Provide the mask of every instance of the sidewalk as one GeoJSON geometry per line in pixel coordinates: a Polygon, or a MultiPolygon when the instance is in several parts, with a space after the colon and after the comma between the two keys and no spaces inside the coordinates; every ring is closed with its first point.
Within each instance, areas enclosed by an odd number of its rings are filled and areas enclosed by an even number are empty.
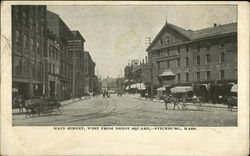
{"type": "MultiPolygon", "coordinates": [[[[131,96],[135,98],[136,99],[146,101],[151,101],[159,103],[164,103],[164,101],[157,98],[155,98],[151,100],[150,98],[140,97],[140,95],[138,94],[124,94],[127,96],[131,96]]],[[[203,107],[207,107],[222,108],[228,108],[228,106],[224,104],[213,104],[205,103],[201,103],[202,108],[203,107]]],[[[195,106],[198,104],[189,103],[185,103],[188,105],[195,105],[195,106]]]]}
{"type": "Polygon", "coordinates": [[[63,106],[75,103],[76,102],[88,99],[90,99],[90,97],[84,97],[84,96],[80,98],[70,99],[65,101],[61,101],[60,104],[63,106]]]}

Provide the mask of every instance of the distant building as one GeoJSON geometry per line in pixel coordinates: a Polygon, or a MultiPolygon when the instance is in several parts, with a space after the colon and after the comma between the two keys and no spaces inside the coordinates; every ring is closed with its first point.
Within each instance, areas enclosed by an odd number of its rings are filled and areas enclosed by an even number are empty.
{"type": "Polygon", "coordinates": [[[84,54],[84,78],[85,76],[84,81],[84,92],[92,92],[94,91],[93,87],[94,89],[94,82],[96,78],[98,79],[95,75],[95,63],[92,59],[90,53],[87,51],[85,51],[84,54]]]}
{"type": "Polygon", "coordinates": [[[33,95],[37,96],[41,95],[45,93],[45,61],[44,57],[46,49],[46,6],[40,5],[13,5],[12,8],[12,82],[13,80],[12,87],[16,89],[20,95],[21,95],[25,98],[29,98],[33,96],[33,95]]]}
{"type": "Polygon", "coordinates": [[[237,82],[237,23],[233,23],[222,25],[218,25],[216,24],[212,27],[194,31],[184,29],[169,23],[166,23],[147,49],[149,62],[153,62],[153,81],[154,85],[160,86],[168,84],[189,84],[193,82],[202,83],[207,83],[213,81],[218,80],[222,83],[231,82],[237,82]]]}

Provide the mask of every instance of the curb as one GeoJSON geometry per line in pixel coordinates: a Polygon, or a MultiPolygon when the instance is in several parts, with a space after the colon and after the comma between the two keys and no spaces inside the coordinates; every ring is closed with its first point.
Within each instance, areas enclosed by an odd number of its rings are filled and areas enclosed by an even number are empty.
{"type": "MultiPolygon", "coordinates": [[[[163,103],[165,102],[161,101],[156,100],[158,101],[154,100],[149,100],[136,97],[133,97],[136,99],[146,101],[150,101],[159,103],[163,103]]],[[[211,106],[205,105],[201,105],[201,107],[206,107],[219,108],[227,108],[226,104],[225,106],[211,106]]],[[[191,103],[187,103],[187,105],[188,105],[197,106],[191,103]]]]}
{"type": "MultiPolygon", "coordinates": [[[[63,104],[62,103],[62,102],[59,103],[63,106],[61,107],[68,105],[73,104],[73,103],[85,100],[89,99],[91,98],[87,98],[81,99],[75,98],[75,101],[72,100],[74,99],[70,99],[71,101],[67,103],[63,104]]],[[[63,102],[64,102],[64,101],[63,100],[63,102]]]]}

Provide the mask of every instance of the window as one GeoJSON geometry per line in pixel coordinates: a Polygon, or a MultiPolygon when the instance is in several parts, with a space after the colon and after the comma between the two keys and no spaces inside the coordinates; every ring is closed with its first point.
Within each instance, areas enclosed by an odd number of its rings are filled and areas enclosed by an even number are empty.
{"type": "Polygon", "coordinates": [[[189,82],[189,73],[185,73],[185,78],[186,82],[189,82]]]}
{"type": "Polygon", "coordinates": [[[167,36],[165,40],[166,44],[169,44],[170,42],[170,36],[167,36]]]}
{"type": "Polygon", "coordinates": [[[52,63],[49,63],[49,72],[50,74],[52,72],[51,67],[52,69],[51,64],[52,63]]]}
{"type": "Polygon", "coordinates": [[[30,19],[30,29],[32,30],[34,26],[34,21],[32,16],[30,19]]]}
{"type": "Polygon", "coordinates": [[[189,58],[187,56],[185,59],[185,67],[189,67],[189,58]]]}
{"type": "Polygon", "coordinates": [[[206,74],[207,81],[210,81],[210,71],[207,71],[206,74]]]}
{"type": "Polygon", "coordinates": [[[177,79],[178,83],[180,83],[181,77],[180,73],[177,74],[177,79]]]}
{"type": "Polygon", "coordinates": [[[166,56],[169,56],[170,54],[169,50],[167,50],[166,56]]]}
{"type": "Polygon", "coordinates": [[[186,53],[190,52],[189,51],[189,47],[190,46],[186,45],[186,53]]]}
{"type": "Polygon", "coordinates": [[[32,74],[32,78],[35,79],[36,79],[36,66],[35,61],[31,61],[32,74]]]}
{"type": "Polygon", "coordinates": [[[200,56],[198,55],[196,59],[196,64],[199,65],[200,65],[200,56]]]}
{"type": "Polygon", "coordinates": [[[14,56],[13,61],[13,66],[14,72],[13,70],[13,75],[21,76],[21,57],[14,56]]]}
{"type": "Polygon", "coordinates": [[[206,47],[207,51],[211,50],[210,49],[210,46],[208,44],[206,47]]]}
{"type": "Polygon", "coordinates": [[[16,30],[16,44],[19,45],[20,41],[20,34],[18,30],[16,30]]]}
{"type": "Polygon", "coordinates": [[[197,71],[196,76],[197,81],[200,81],[200,72],[198,72],[197,71]]]}
{"type": "Polygon", "coordinates": [[[163,40],[161,38],[160,40],[160,45],[164,44],[163,43],[163,40]]]}
{"type": "Polygon", "coordinates": [[[220,58],[220,63],[224,63],[225,61],[225,57],[224,53],[225,52],[221,53],[220,58]]]}
{"type": "Polygon", "coordinates": [[[160,56],[160,52],[158,50],[157,54],[158,58],[160,56]]]}
{"type": "Polygon", "coordinates": [[[34,41],[35,40],[31,39],[31,51],[35,50],[34,49],[34,41]]]}
{"type": "Polygon", "coordinates": [[[210,62],[210,54],[207,54],[206,57],[206,64],[208,64],[209,66],[210,62]]]}
{"type": "Polygon", "coordinates": [[[55,65],[53,63],[53,74],[55,74],[55,65]]]}
{"type": "Polygon", "coordinates": [[[22,18],[23,22],[21,22],[25,25],[27,25],[27,15],[25,10],[22,14],[22,18]]]}
{"type": "Polygon", "coordinates": [[[180,58],[178,58],[177,61],[177,67],[180,67],[180,58]]]}
{"type": "Polygon", "coordinates": [[[40,55],[40,47],[39,42],[36,42],[36,50],[38,55],[40,55]]]}
{"type": "Polygon", "coordinates": [[[170,64],[169,59],[166,63],[166,68],[169,69],[170,68],[170,64]]]}
{"type": "Polygon", "coordinates": [[[225,75],[225,71],[223,70],[221,70],[220,73],[220,80],[224,80],[225,75]]]}
{"type": "Polygon", "coordinates": [[[36,32],[40,31],[39,30],[39,24],[37,20],[36,22],[36,32]]]}
{"type": "Polygon", "coordinates": [[[28,60],[23,58],[23,61],[22,64],[23,62],[22,67],[22,73],[24,77],[28,77],[29,76],[29,72],[28,74],[29,69],[27,68],[29,68],[28,64],[28,60]]]}
{"type": "Polygon", "coordinates": [[[27,47],[27,35],[24,34],[23,39],[23,48],[26,49],[27,47]]]}
{"type": "Polygon", "coordinates": [[[177,53],[179,56],[180,52],[180,47],[177,47],[177,53]]]}
{"type": "Polygon", "coordinates": [[[219,47],[222,48],[224,48],[224,43],[220,43],[219,47]]]}
{"type": "Polygon", "coordinates": [[[160,62],[157,62],[157,66],[159,70],[160,68],[160,62]]]}

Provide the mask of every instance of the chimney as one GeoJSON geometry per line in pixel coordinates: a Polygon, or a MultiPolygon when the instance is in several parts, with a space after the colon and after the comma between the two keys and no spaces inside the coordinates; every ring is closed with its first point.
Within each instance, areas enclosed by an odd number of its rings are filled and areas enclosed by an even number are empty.
{"type": "Polygon", "coordinates": [[[145,56],[145,61],[147,64],[148,61],[147,56],[145,56]]]}
{"type": "Polygon", "coordinates": [[[142,59],[142,64],[144,64],[144,59],[142,59]]]}
{"type": "Polygon", "coordinates": [[[214,23],[214,27],[218,26],[217,25],[217,23],[214,23]]]}
{"type": "Polygon", "coordinates": [[[140,64],[139,64],[141,67],[141,61],[140,59],[140,64]]]}

